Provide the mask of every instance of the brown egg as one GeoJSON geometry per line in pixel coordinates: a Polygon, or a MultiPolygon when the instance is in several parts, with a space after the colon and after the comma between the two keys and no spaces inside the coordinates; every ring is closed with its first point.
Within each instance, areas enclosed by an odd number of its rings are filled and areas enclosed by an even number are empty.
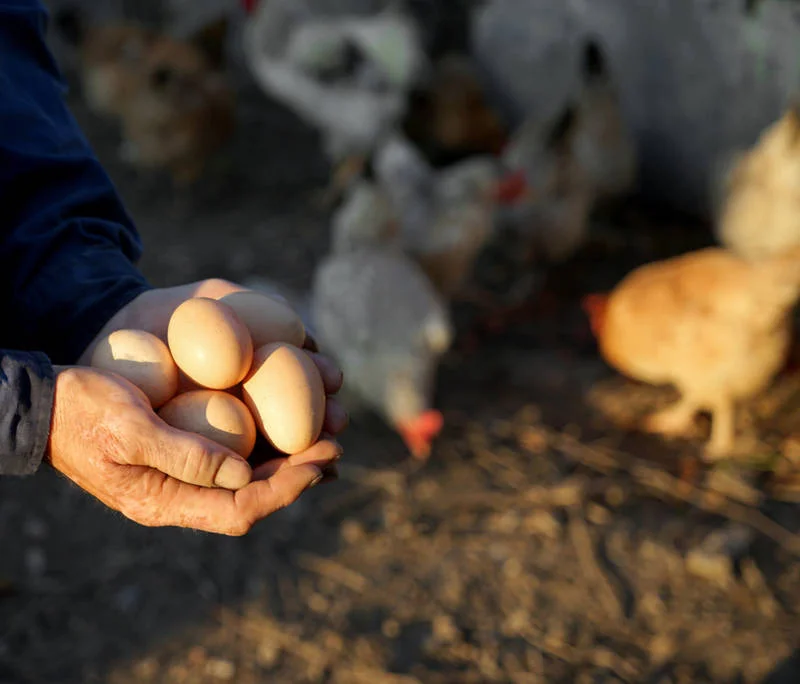
{"type": "Polygon", "coordinates": [[[234,451],[246,459],[252,453],[256,439],[256,427],[252,415],[243,402],[226,392],[211,390],[198,390],[179,395],[163,406],[158,415],[167,423],[176,428],[201,435],[234,451]]]}
{"type": "Polygon", "coordinates": [[[252,339],[245,325],[230,307],[216,300],[205,298],[194,298],[186,301],[177,308],[171,317],[168,328],[168,344],[175,362],[188,378],[203,387],[220,390],[229,388],[241,381],[250,369],[253,352],[252,339]]]}
{"type": "Polygon", "coordinates": [[[233,292],[223,297],[219,300],[231,307],[248,328],[252,336],[254,348],[258,349],[264,345],[276,342],[284,342],[301,348],[305,340],[306,333],[303,323],[299,317],[288,305],[261,293],[252,291],[233,292]]]}
{"type": "Polygon", "coordinates": [[[243,384],[243,397],[263,434],[274,447],[283,453],[292,454],[300,453],[314,444],[319,437],[324,420],[326,400],[323,382],[318,369],[308,354],[294,346],[282,343],[274,343],[260,348],[256,351],[252,371],[243,384]]]}
{"type": "Polygon", "coordinates": [[[176,394],[178,387],[178,370],[166,344],[156,336],[142,330],[118,330],[103,338],[96,347],[90,361],[92,367],[116,373],[140,388],[147,396],[154,409],[160,407],[176,394]]]}

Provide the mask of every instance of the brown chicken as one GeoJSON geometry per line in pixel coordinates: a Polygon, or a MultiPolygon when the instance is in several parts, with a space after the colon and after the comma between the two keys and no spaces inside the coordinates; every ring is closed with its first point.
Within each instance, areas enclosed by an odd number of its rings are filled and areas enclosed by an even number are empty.
{"type": "Polygon", "coordinates": [[[145,168],[166,168],[171,172],[175,185],[189,185],[201,176],[208,160],[232,135],[234,127],[234,96],[221,73],[212,68],[202,52],[192,44],[161,36],[151,47],[139,72],[135,94],[122,113],[124,159],[134,165],[145,168]]]}
{"type": "Polygon", "coordinates": [[[426,84],[412,91],[403,124],[403,130],[410,141],[417,146],[434,166],[448,165],[463,160],[472,155],[500,154],[508,140],[508,130],[498,111],[489,103],[487,95],[471,61],[466,55],[451,53],[440,58],[434,66],[433,74],[426,84]]]}
{"type": "Polygon", "coordinates": [[[87,23],[75,9],[64,9],[57,17],[57,24],[65,37],[80,50],[80,76],[84,98],[92,111],[119,119],[123,129],[122,158],[133,165],[145,168],[167,168],[171,173],[177,186],[191,183],[200,176],[208,159],[232,134],[234,123],[234,97],[218,68],[225,25],[217,21],[202,30],[192,40],[178,40],[131,22],[100,26],[87,23]]]}
{"type": "Polygon", "coordinates": [[[785,362],[791,333],[791,312],[800,297],[800,248],[765,260],[747,261],[722,248],[709,248],[640,267],[623,279],[609,295],[589,296],[584,303],[602,355],[610,365],[629,377],[652,384],[674,384],[682,398],[675,404],[646,418],[644,427],[652,432],[678,436],[688,433],[697,412],[707,410],[712,414],[712,433],[705,452],[709,461],[729,455],[735,447],[735,403],[758,393],[769,384],[785,362]]]}

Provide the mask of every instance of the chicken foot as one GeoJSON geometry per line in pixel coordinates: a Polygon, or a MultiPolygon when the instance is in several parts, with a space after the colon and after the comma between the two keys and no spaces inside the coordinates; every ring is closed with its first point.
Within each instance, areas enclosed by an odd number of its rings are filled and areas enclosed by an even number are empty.
{"type": "Polygon", "coordinates": [[[735,408],[733,400],[722,399],[717,401],[712,410],[711,437],[705,449],[704,460],[711,462],[717,461],[730,455],[733,450],[735,441],[735,408]]]}
{"type": "Polygon", "coordinates": [[[646,417],[643,422],[644,429],[648,432],[673,437],[686,437],[691,433],[694,423],[695,416],[699,409],[697,404],[687,397],[683,397],[675,403],[646,417]]]}

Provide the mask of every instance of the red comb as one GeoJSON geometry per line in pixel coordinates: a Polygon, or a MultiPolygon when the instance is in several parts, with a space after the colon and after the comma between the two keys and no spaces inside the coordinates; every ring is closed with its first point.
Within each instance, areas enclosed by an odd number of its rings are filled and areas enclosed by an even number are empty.
{"type": "Polygon", "coordinates": [[[524,171],[515,171],[502,178],[495,186],[493,193],[493,197],[497,202],[506,203],[512,203],[521,198],[527,189],[527,180],[524,171]]]}
{"type": "Polygon", "coordinates": [[[241,0],[243,8],[244,8],[247,14],[252,14],[258,4],[258,0],[241,0]]]}
{"type": "Polygon", "coordinates": [[[444,418],[440,411],[432,409],[424,412],[415,418],[401,423],[397,425],[397,430],[413,457],[420,459],[425,459],[429,456],[433,440],[438,436],[444,426],[444,418]]]}

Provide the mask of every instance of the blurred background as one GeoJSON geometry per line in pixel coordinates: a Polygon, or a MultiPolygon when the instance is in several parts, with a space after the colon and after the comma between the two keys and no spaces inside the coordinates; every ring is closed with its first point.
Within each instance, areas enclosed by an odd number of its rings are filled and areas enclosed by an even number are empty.
{"type": "Polygon", "coordinates": [[[792,655],[800,636],[800,478],[800,377],[789,369],[738,407],[738,457],[710,463],[703,458],[709,420],[698,420],[687,439],[669,439],[630,427],[675,399],[675,390],[626,379],[604,362],[591,328],[584,297],[610,291],[628,272],[644,264],[733,239],[723,231],[727,170],[782,120],[785,146],[760,165],[755,185],[777,164],[790,244],[800,244],[800,114],[790,109],[800,87],[800,3],[793,0],[485,0],[311,0],[108,2],[50,0],[52,46],[70,84],[69,104],[125,201],[146,246],[141,268],[156,287],[219,276],[289,296],[345,371],[354,411],[338,483],[315,489],[238,540],[173,529],[143,529],[112,513],[50,472],[0,485],[0,683],[269,682],[347,684],[800,682],[792,655]]]}

